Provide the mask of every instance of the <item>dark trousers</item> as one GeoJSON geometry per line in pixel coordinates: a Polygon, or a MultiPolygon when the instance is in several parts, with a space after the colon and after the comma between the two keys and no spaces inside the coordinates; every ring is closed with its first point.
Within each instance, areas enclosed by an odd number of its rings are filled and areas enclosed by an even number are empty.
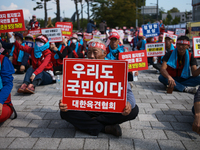
{"type": "Polygon", "coordinates": [[[138,106],[136,104],[135,106],[132,110],[129,115],[125,116],[124,116],[120,113],[110,113],[96,112],[78,111],[74,111],[70,110],[66,112],[64,112],[60,111],[61,118],[65,120],[73,125],[80,130],[87,133],[91,135],[97,136],[101,131],[103,132],[105,128],[106,125],[109,125],[120,124],[126,121],[135,119],[137,117],[139,110],[138,106]]]}
{"type": "Polygon", "coordinates": [[[153,67],[158,70],[160,71],[160,70],[162,66],[162,64],[160,63],[156,63],[158,64],[153,64],[153,67]]]}
{"type": "Polygon", "coordinates": [[[51,75],[48,73],[44,71],[43,71],[34,78],[33,82],[30,81],[30,77],[33,75],[31,74],[35,71],[31,66],[27,71],[25,75],[24,81],[23,83],[29,84],[31,83],[35,86],[37,86],[41,84],[42,85],[47,85],[52,83],[53,82],[52,79],[51,75]]]}
{"type": "MultiPolygon", "coordinates": [[[[187,86],[194,87],[198,85],[200,85],[200,76],[194,77],[193,76],[189,77],[188,79],[186,79],[179,77],[173,77],[174,81],[175,79],[176,86],[174,86],[174,89],[179,90],[177,91],[183,92],[184,90],[187,86]]],[[[161,75],[158,77],[158,78],[160,82],[164,84],[165,86],[168,85],[168,79],[161,75]]]]}
{"type": "Polygon", "coordinates": [[[60,66],[53,66],[53,67],[54,75],[56,71],[61,71],[62,73],[63,69],[63,65],[58,65],[60,66]]]}
{"type": "Polygon", "coordinates": [[[16,70],[16,72],[14,73],[21,74],[22,74],[27,71],[27,70],[30,66],[27,62],[27,66],[26,64],[24,72],[21,72],[20,69],[21,65],[13,65],[16,70]]]}

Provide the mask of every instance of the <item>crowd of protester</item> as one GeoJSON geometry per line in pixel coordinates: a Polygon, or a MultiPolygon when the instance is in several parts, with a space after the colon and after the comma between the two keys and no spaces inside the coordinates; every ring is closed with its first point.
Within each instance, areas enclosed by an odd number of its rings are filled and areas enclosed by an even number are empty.
{"type": "MultiPolygon", "coordinates": [[[[37,86],[52,84],[56,82],[55,75],[58,74],[62,74],[63,68],[63,58],[94,59],[115,60],[119,60],[119,53],[123,53],[127,51],[123,43],[128,42],[130,44],[132,51],[145,50],[145,44],[148,43],[162,42],[165,29],[164,24],[160,20],[160,35],[156,41],[153,37],[147,38],[139,34],[139,28],[134,29],[132,26],[130,29],[124,28],[122,29],[118,27],[111,29],[107,26],[103,19],[99,26],[100,31],[97,30],[96,23],[92,20],[88,23],[86,33],[89,34],[98,35],[105,34],[104,40],[94,39],[88,42],[84,41],[84,32],[76,32],[69,38],[63,36],[63,42],[50,43],[47,35],[39,34],[33,39],[33,35],[29,34],[24,37],[21,33],[14,33],[15,41],[14,43],[0,39],[0,98],[0,123],[3,122],[10,117],[14,110],[11,100],[11,92],[13,84],[12,73],[20,74],[24,74],[24,79],[17,92],[27,94],[35,94],[37,86]],[[102,44],[104,48],[95,47],[91,46],[93,42],[96,43],[102,44]],[[34,47],[29,47],[25,42],[34,42],[34,47]],[[131,39],[126,40],[125,35],[131,36],[131,39]]],[[[178,91],[191,93],[195,94],[195,101],[193,111],[196,117],[193,126],[193,130],[200,134],[200,117],[198,117],[200,114],[200,88],[197,92],[197,87],[200,83],[200,69],[197,69],[197,61],[188,49],[190,45],[189,38],[186,36],[182,36],[178,38],[176,47],[173,46],[173,39],[169,36],[164,39],[166,52],[165,56],[159,57],[148,57],[149,69],[153,67],[160,73],[159,80],[162,83],[168,88],[173,88],[178,91]]],[[[134,119],[137,117],[139,110],[132,92],[131,89],[133,82],[129,83],[127,89],[127,104],[122,114],[73,111],[68,111],[67,106],[60,101],[59,105],[61,118],[69,122],[79,129],[92,135],[97,135],[101,132],[112,134],[116,136],[121,136],[121,129],[119,124],[126,121],[134,119]]],[[[30,22],[31,30],[40,28],[40,25],[35,16],[33,18],[30,22]]],[[[135,76],[138,76],[139,72],[138,71],[128,72],[128,80],[133,81],[135,76]]],[[[8,34],[8,37],[13,36],[8,34]]]]}

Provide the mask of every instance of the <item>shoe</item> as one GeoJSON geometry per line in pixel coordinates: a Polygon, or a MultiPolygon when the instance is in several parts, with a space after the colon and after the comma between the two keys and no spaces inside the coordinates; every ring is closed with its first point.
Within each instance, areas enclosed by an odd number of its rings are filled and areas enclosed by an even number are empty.
{"type": "Polygon", "coordinates": [[[24,92],[27,87],[28,86],[24,83],[25,84],[22,84],[20,88],[19,88],[17,92],[20,93],[24,93],[24,92]]]}
{"type": "Polygon", "coordinates": [[[188,93],[190,93],[195,94],[197,91],[196,87],[186,87],[184,91],[188,93]]]}
{"type": "Polygon", "coordinates": [[[153,65],[149,65],[148,68],[149,69],[153,69],[153,65]]]}
{"type": "Polygon", "coordinates": [[[30,94],[34,94],[35,89],[34,86],[35,85],[30,85],[23,91],[26,93],[30,94]]]}
{"type": "Polygon", "coordinates": [[[110,134],[111,134],[118,137],[122,135],[121,126],[120,128],[119,124],[114,124],[116,125],[109,125],[105,127],[105,133],[110,134]]]}

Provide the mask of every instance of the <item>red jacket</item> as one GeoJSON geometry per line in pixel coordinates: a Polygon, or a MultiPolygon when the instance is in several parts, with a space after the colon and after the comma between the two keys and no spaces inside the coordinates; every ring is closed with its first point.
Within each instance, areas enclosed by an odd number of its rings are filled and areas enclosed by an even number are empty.
{"type": "Polygon", "coordinates": [[[31,22],[31,30],[38,29],[39,25],[39,22],[37,21],[35,22],[31,22]]]}
{"type": "MultiPolygon", "coordinates": [[[[57,54],[53,52],[52,51],[51,60],[53,64],[53,66],[56,66],[54,67],[58,66],[63,65],[63,60],[61,59],[56,59],[53,57],[57,54]]],[[[65,48],[65,47],[63,44],[62,47],[60,51],[61,54],[65,48]]],[[[67,59],[67,56],[66,57],[67,59]]]]}
{"type": "MultiPolygon", "coordinates": [[[[167,71],[170,76],[175,77],[181,77],[182,71],[184,67],[184,66],[183,64],[180,68],[179,66],[178,59],[177,60],[177,68],[175,69],[167,65],[167,71]]],[[[191,54],[189,51],[189,63],[191,59],[191,54]]],[[[185,60],[184,58],[182,63],[185,64],[185,60]]]]}
{"type": "Polygon", "coordinates": [[[28,47],[29,46],[25,47],[21,45],[16,41],[14,44],[15,44],[16,48],[17,48],[24,51],[25,52],[29,53],[30,55],[31,53],[32,62],[32,66],[35,71],[34,72],[35,75],[37,75],[41,73],[42,71],[46,71],[51,70],[53,71],[53,65],[51,61],[51,51],[48,49],[42,52],[42,54],[41,58],[35,58],[34,53],[34,48],[28,47]]]}
{"type": "MultiPolygon", "coordinates": [[[[21,64],[22,63],[17,61],[20,50],[21,49],[19,49],[15,47],[14,51],[13,52],[13,57],[12,64],[17,65],[19,65],[20,67],[21,64]]],[[[28,47],[25,43],[25,47],[27,48],[28,47]]],[[[28,63],[29,63],[29,62],[28,61],[28,63]]]]}

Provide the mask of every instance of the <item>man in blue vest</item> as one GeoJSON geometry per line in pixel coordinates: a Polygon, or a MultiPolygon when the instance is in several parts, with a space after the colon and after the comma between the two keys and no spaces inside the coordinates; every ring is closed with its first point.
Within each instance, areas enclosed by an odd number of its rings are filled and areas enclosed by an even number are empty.
{"type": "Polygon", "coordinates": [[[165,85],[176,90],[181,91],[179,92],[196,93],[196,91],[197,91],[195,86],[200,85],[200,76],[198,76],[200,73],[200,68],[197,69],[197,62],[193,55],[188,51],[190,44],[189,38],[186,36],[182,36],[178,38],[177,43],[177,48],[170,52],[169,52],[164,56],[162,65],[161,70],[160,69],[161,74],[159,77],[159,81],[165,85]],[[190,68],[191,70],[192,76],[190,76],[190,68]]]}

